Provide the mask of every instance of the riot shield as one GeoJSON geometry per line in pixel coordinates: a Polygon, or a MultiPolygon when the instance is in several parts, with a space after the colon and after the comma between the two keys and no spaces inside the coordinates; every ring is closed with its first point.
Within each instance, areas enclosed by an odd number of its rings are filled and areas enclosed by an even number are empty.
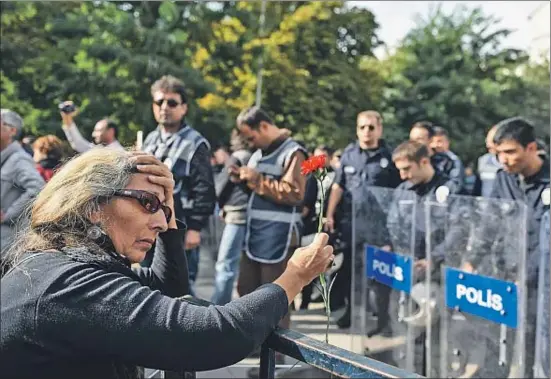
{"type": "Polygon", "coordinates": [[[426,376],[452,378],[493,378],[524,377],[526,286],[525,272],[527,228],[527,210],[525,204],[520,202],[465,196],[438,196],[438,191],[436,198],[424,201],[426,233],[425,240],[427,265],[419,269],[424,271],[430,296],[426,322],[427,334],[426,376]]]}
{"type": "Polygon", "coordinates": [[[551,369],[550,356],[551,352],[550,339],[550,305],[551,279],[550,274],[551,270],[550,241],[550,215],[548,211],[543,217],[542,222],[540,240],[541,260],[539,268],[537,308],[535,355],[534,378],[549,378],[551,374],[551,369]]]}
{"type": "Polygon", "coordinates": [[[352,350],[356,352],[412,372],[417,372],[415,353],[416,338],[422,333],[425,325],[405,322],[414,312],[412,297],[417,294],[412,293],[414,251],[415,243],[417,198],[414,192],[377,187],[364,186],[352,191],[353,204],[352,233],[352,293],[351,300],[352,350]]]}

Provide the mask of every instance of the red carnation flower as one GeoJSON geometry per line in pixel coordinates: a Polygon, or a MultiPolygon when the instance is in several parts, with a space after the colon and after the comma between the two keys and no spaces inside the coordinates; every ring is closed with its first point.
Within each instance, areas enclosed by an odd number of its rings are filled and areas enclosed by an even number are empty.
{"type": "Polygon", "coordinates": [[[304,161],[301,166],[301,174],[303,175],[307,175],[311,173],[315,172],[318,170],[322,170],[325,168],[326,162],[326,156],[324,155],[317,155],[319,156],[314,156],[304,161]]]}

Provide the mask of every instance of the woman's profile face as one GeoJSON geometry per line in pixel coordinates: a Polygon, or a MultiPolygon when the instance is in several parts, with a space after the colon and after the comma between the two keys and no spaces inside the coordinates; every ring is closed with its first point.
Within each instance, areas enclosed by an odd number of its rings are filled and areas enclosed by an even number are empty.
{"type": "MultiPolygon", "coordinates": [[[[143,261],[148,250],[150,250],[159,233],[166,231],[168,227],[165,215],[161,208],[155,213],[148,212],[140,203],[137,199],[126,197],[114,197],[110,202],[102,207],[102,212],[101,216],[103,229],[111,239],[117,252],[127,258],[133,263],[138,263],[143,261]]],[[[133,174],[129,183],[125,189],[145,191],[155,194],[164,205],[165,199],[164,187],[151,183],[147,178],[147,174],[133,174]]]]}

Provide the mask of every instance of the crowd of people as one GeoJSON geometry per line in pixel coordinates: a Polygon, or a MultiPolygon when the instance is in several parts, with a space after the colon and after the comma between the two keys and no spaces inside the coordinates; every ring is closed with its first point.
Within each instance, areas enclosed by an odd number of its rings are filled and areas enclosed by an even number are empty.
{"type": "MultiPolygon", "coordinates": [[[[83,338],[96,347],[104,342],[100,334],[113,333],[110,354],[122,353],[119,366],[103,366],[91,372],[110,374],[131,364],[175,370],[199,370],[226,365],[252,352],[275,325],[290,329],[291,313],[282,308],[307,309],[312,302],[321,300],[311,283],[333,258],[328,243],[339,253],[340,261],[331,297],[332,310],[345,309],[344,315],[335,322],[342,329],[351,326],[353,189],[368,186],[412,191],[421,198],[433,197],[439,188],[445,187],[448,194],[523,201],[529,206],[528,257],[530,291],[536,290],[541,251],[539,229],[549,210],[549,202],[540,201],[549,188],[549,157],[546,144],[536,138],[533,125],[519,117],[504,120],[489,129],[486,140],[487,154],[465,165],[451,149],[453,143],[446,128],[422,120],[412,125],[409,138],[394,149],[385,141],[383,120],[379,112],[372,110],[358,112],[356,127],[357,139],[341,150],[324,145],[308,150],[304,143],[293,138],[290,131],[277,125],[266,111],[254,106],[243,110],[237,117],[228,145],[211,149],[210,142],[185,121],[189,102],[183,81],[166,75],[151,86],[152,108],[158,127],[145,138],[140,153],[128,153],[118,140],[119,125],[109,118],[100,119],[94,127],[92,143],[81,134],[75,121],[78,111],[71,101],[60,105],[62,129],[77,158],[66,162],[63,141],[52,135],[23,139],[23,120],[15,111],[3,109],[0,139],[1,181],[2,316],[10,316],[11,322],[2,324],[2,345],[22,354],[41,354],[15,337],[23,321],[12,313],[41,299],[38,291],[49,293],[41,320],[47,331],[32,343],[49,345],[48,336],[63,332],[62,314],[75,324],[75,336],[66,339],[69,347],[50,347],[57,358],[83,338]],[[160,290],[164,295],[174,298],[195,292],[202,233],[212,216],[225,220],[215,267],[215,291],[210,301],[222,311],[188,309],[177,300],[168,300],[139,290],[141,285],[160,290]],[[4,281],[24,286],[14,270],[25,253],[54,249],[70,257],[46,254],[25,264],[27,269],[48,267],[52,274],[41,276],[29,301],[19,304],[20,291],[5,288],[4,281]],[[116,252],[108,270],[123,271],[126,276],[141,282],[135,286],[113,278],[102,284],[101,274],[86,271],[85,265],[97,249],[116,252]],[[226,333],[243,342],[234,352],[223,342],[217,348],[215,362],[208,362],[202,341],[183,346],[177,339],[198,331],[218,338],[226,333]],[[86,276],[98,275],[98,286],[104,285],[109,310],[97,310],[94,286],[83,294],[64,294],[62,288],[76,286],[86,276]],[[312,155],[325,155],[327,175],[320,186],[314,177],[301,175],[301,164],[312,155]],[[150,219],[141,220],[134,211],[125,214],[122,198],[136,199],[150,219]],[[84,309],[77,302],[97,311],[83,329],[78,314],[84,309]],[[153,313],[155,323],[139,338],[128,329],[142,330],[153,313]],[[116,197],[120,208],[109,209],[96,201],[116,197]],[[77,247],[86,238],[94,240],[94,248],[82,253],[77,247]],[[100,226],[96,220],[100,208],[113,222],[100,226]],[[326,234],[315,237],[321,212],[326,234]],[[141,265],[135,278],[126,270],[130,264],[141,265]],[[112,309],[114,314],[132,321],[126,324],[106,314],[112,309]],[[185,252],[185,263],[168,250],[185,252]],[[289,272],[302,279],[295,283],[285,275],[289,272]],[[177,357],[189,357],[190,366],[177,361],[177,357]],[[130,346],[150,345],[150,349],[126,349],[130,346]],[[219,335],[214,332],[216,322],[222,322],[219,335]],[[179,312],[195,321],[182,322],[179,312]],[[298,292],[302,292],[300,304],[293,303],[298,292]],[[316,257],[307,266],[304,255],[316,257]],[[235,285],[241,301],[233,299],[235,285]],[[68,271],[54,272],[58,265],[68,271]],[[74,266],[73,258],[85,266],[74,266]],[[76,228],[83,233],[70,236],[76,228]],[[160,211],[165,217],[153,219],[160,211]],[[251,315],[265,321],[250,320],[251,315]],[[278,290],[269,283],[279,283],[278,290]],[[97,327],[106,333],[92,331],[97,327]]],[[[50,372],[75,372],[77,367],[53,361],[50,372]]],[[[10,355],[14,369],[26,366],[19,356],[10,355]]],[[[32,376],[41,363],[26,372],[32,376]]],[[[427,258],[420,252],[417,265],[427,258]]],[[[385,327],[381,316],[378,332],[385,327]]],[[[464,270],[475,270],[474,262],[464,270]]]]}

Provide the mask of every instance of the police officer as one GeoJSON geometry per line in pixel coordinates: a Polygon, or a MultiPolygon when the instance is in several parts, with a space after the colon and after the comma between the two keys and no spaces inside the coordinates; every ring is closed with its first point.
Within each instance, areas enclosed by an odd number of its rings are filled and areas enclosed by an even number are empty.
{"type": "MultiPolygon", "coordinates": [[[[461,216],[460,210],[452,212],[445,211],[440,217],[431,222],[430,238],[433,254],[430,268],[426,253],[426,241],[425,204],[427,200],[444,200],[450,195],[458,194],[458,188],[455,182],[434,167],[431,161],[431,154],[429,149],[425,144],[414,141],[405,141],[394,150],[392,158],[399,172],[403,182],[397,187],[387,219],[387,225],[388,233],[393,236],[393,240],[406,241],[411,238],[412,224],[414,221],[415,241],[413,254],[415,258],[414,270],[415,272],[414,281],[419,282],[424,281],[424,276],[428,268],[433,272],[444,257],[447,250],[452,246],[456,249],[462,235],[459,227],[458,232],[448,232],[443,229],[446,225],[460,225],[453,219],[461,216]],[[412,191],[416,194],[417,205],[415,209],[415,215],[411,215],[411,207],[401,208],[400,204],[402,200],[412,201],[412,191]]],[[[389,308],[396,305],[385,303],[385,312],[380,311],[378,322],[378,331],[384,332],[391,320],[396,315],[388,312],[389,308]]],[[[425,332],[421,330],[415,341],[416,356],[425,357],[424,345],[425,332]]],[[[424,359],[415,358],[416,372],[427,375],[426,368],[422,366],[424,359]]],[[[433,338],[437,338],[436,334],[433,338]]]]}
{"type": "Polygon", "coordinates": [[[429,150],[430,158],[431,162],[436,169],[446,175],[457,187],[457,191],[462,191],[464,183],[464,171],[463,166],[458,157],[449,150],[449,139],[445,130],[441,127],[436,127],[427,121],[421,121],[414,124],[410,131],[410,140],[416,141],[426,145],[429,150]],[[432,146],[437,146],[441,151],[435,151],[432,146]]]}
{"type": "MultiPolygon", "coordinates": [[[[423,205],[427,199],[432,199],[445,198],[450,195],[458,194],[458,188],[453,180],[452,180],[443,173],[435,169],[430,160],[431,156],[427,146],[415,141],[407,141],[398,146],[393,153],[393,161],[399,171],[401,179],[405,180],[397,187],[396,196],[393,200],[393,207],[389,213],[387,227],[395,233],[401,230],[410,231],[400,224],[406,220],[412,220],[412,216],[401,215],[397,206],[400,200],[400,195],[410,197],[403,191],[413,191],[417,196],[420,206],[416,207],[417,212],[415,219],[416,227],[418,232],[415,234],[416,240],[414,255],[418,260],[415,266],[421,269],[426,266],[425,251],[425,222],[422,203],[423,205]]],[[[440,249],[434,248],[437,252],[440,249]]]]}
{"type": "MultiPolygon", "coordinates": [[[[335,213],[339,204],[343,199],[341,206],[343,214],[339,227],[343,239],[351,248],[351,225],[352,221],[351,210],[352,197],[350,191],[361,186],[374,186],[395,188],[400,182],[399,174],[392,162],[390,149],[382,138],[383,126],[381,115],[377,111],[370,110],[359,113],[357,117],[357,141],[347,146],[342,155],[339,168],[336,172],[335,182],[332,186],[327,209],[326,229],[331,232],[335,232],[335,213]]],[[[334,300],[332,304],[337,308],[345,302],[347,307],[345,314],[337,321],[337,325],[342,328],[348,328],[350,324],[350,308],[352,251],[350,247],[343,254],[343,263],[333,287],[334,300]]]]}
{"type": "MultiPolygon", "coordinates": [[[[548,210],[542,219],[542,223],[540,233],[540,240],[541,260],[538,287],[538,298],[536,338],[536,343],[534,377],[541,378],[549,378],[551,369],[550,356],[551,358],[550,323],[550,309],[551,275],[550,231],[550,214],[548,210]]],[[[544,199],[548,201],[551,199],[544,199]]]]}
{"type": "Polygon", "coordinates": [[[493,141],[497,127],[493,126],[488,132],[486,138],[486,147],[488,152],[478,159],[478,170],[482,184],[482,196],[487,197],[491,196],[492,188],[496,177],[497,171],[502,167],[498,160],[496,153],[495,145],[493,141]]]}
{"type": "Polygon", "coordinates": [[[209,217],[213,214],[216,202],[216,197],[212,167],[210,163],[210,146],[207,140],[197,131],[186,123],[185,119],[188,109],[186,91],[183,83],[175,77],[169,76],[163,76],[151,86],[151,93],[153,100],[153,111],[158,127],[145,138],[143,151],[153,154],[170,168],[174,176],[175,184],[174,196],[176,219],[185,221],[188,229],[186,233],[185,246],[187,254],[190,282],[193,283],[197,275],[199,259],[199,247],[201,240],[200,231],[207,225],[209,217]]]}
{"type": "MultiPolygon", "coordinates": [[[[545,200],[549,197],[550,185],[550,166],[549,157],[539,155],[533,125],[525,119],[518,117],[514,117],[500,122],[497,126],[494,141],[499,160],[503,167],[497,173],[491,196],[498,199],[504,199],[524,202],[528,206],[527,267],[527,299],[528,309],[536,309],[538,274],[538,269],[540,261],[539,235],[542,217],[549,208],[549,202],[545,200]]],[[[535,321],[536,315],[533,311],[528,313],[526,344],[527,348],[525,364],[528,376],[531,377],[531,372],[534,361],[535,321]]],[[[482,260],[486,248],[480,247],[471,251],[462,269],[472,272],[482,260]]],[[[479,232],[484,233],[484,229],[479,232]]]]}

